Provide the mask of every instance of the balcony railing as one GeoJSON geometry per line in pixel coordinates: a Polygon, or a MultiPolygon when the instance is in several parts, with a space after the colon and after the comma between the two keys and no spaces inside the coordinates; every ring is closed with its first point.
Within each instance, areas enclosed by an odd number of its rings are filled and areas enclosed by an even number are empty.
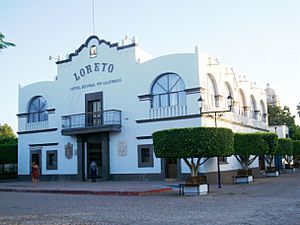
{"type": "MultiPolygon", "coordinates": [[[[233,112],[228,112],[223,114],[222,117],[227,119],[228,120],[238,123],[241,123],[247,125],[264,129],[268,129],[268,127],[266,121],[266,117],[263,117],[258,114],[256,114],[256,118],[253,118],[245,115],[241,115],[237,114],[233,109],[233,112]]],[[[223,110],[221,109],[216,107],[212,107],[207,105],[203,105],[204,111],[214,111],[223,110]]]]}
{"type": "Polygon", "coordinates": [[[119,110],[103,110],[105,111],[93,112],[83,113],[64,116],[62,116],[62,131],[67,130],[81,130],[81,134],[82,132],[83,134],[82,129],[93,129],[98,128],[100,132],[102,130],[100,129],[109,128],[105,130],[111,130],[109,129],[114,127],[119,129],[121,126],[121,111],[119,110]]]}
{"type": "Polygon", "coordinates": [[[167,107],[155,108],[150,109],[150,115],[149,115],[151,119],[162,118],[171,117],[182,116],[187,114],[187,106],[183,105],[184,106],[171,106],[167,107]]]}
{"type": "Polygon", "coordinates": [[[25,126],[25,131],[32,131],[41,130],[45,130],[49,128],[49,124],[48,121],[37,121],[39,122],[34,122],[26,123],[25,126]]]}

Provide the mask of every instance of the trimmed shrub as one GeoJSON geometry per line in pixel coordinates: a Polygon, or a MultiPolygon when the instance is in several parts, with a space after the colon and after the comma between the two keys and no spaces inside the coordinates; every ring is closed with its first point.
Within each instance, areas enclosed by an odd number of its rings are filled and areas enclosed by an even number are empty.
{"type": "Polygon", "coordinates": [[[253,155],[257,156],[266,154],[267,152],[267,147],[263,141],[261,133],[237,133],[235,134],[234,135],[234,154],[237,155],[253,155]]]}
{"type": "Polygon", "coordinates": [[[278,138],[277,134],[273,133],[261,132],[259,133],[261,134],[263,139],[265,142],[267,149],[266,155],[276,155],[278,148],[278,138]]]}
{"type": "Polygon", "coordinates": [[[293,141],[293,155],[294,157],[298,157],[299,159],[300,155],[300,140],[297,140],[293,141]]]}
{"type": "Polygon", "coordinates": [[[231,156],[233,153],[233,132],[229,129],[223,128],[194,127],[196,128],[191,128],[171,129],[159,131],[153,133],[153,144],[154,148],[155,156],[159,158],[193,158],[210,157],[231,156]]]}
{"type": "Polygon", "coordinates": [[[288,138],[279,138],[278,141],[278,149],[277,154],[283,156],[292,156],[293,154],[293,143],[292,139],[288,138]]]}
{"type": "Polygon", "coordinates": [[[194,127],[196,128],[191,128],[171,129],[154,132],[152,135],[153,139],[153,145],[156,158],[182,158],[191,170],[191,176],[197,176],[201,164],[203,164],[208,158],[212,157],[231,156],[233,153],[233,132],[229,129],[223,128],[194,127]],[[200,162],[201,158],[207,158],[202,162],[200,162]],[[194,158],[197,158],[197,163],[194,162],[194,158]]]}
{"type": "Polygon", "coordinates": [[[17,163],[17,145],[15,144],[3,144],[1,145],[0,146],[0,164],[10,164],[17,163]]]}
{"type": "Polygon", "coordinates": [[[253,163],[257,156],[266,154],[268,150],[266,145],[262,137],[261,133],[237,133],[235,134],[234,135],[234,155],[244,170],[248,170],[248,167],[253,163]],[[251,159],[251,155],[255,155],[252,157],[251,159]]]}

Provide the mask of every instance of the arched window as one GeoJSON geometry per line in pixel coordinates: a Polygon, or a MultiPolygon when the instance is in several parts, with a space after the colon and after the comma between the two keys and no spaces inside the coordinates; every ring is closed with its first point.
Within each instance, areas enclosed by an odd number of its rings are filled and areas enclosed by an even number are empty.
{"type": "Polygon", "coordinates": [[[260,104],[261,117],[263,122],[266,122],[266,119],[267,115],[265,105],[263,101],[261,99],[260,104]]]}
{"type": "Polygon", "coordinates": [[[33,98],[30,103],[28,109],[28,121],[29,123],[43,121],[47,121],[48,119],[47,104],[46,100],[42,97],[40,96],[36,96],[38,97],[33,98]]]}
{"type": "Polygon", "coordinates": [[[239,94],[237,106],[238,106],[238,114],[242,116],[245,116],[245,101],[244,92],[241,90],[239,90],[239,94]]]}
{"type": "Polygon", "coordinates": [[[228,107],[228,102],[227,97],[230,96],[233,98],[233,92],[231,87],[229,83],[227,82],[225,82],[224,93],[224,97],[223,95],[224,99],[223,100],[224,104],[224,108],[226,108],[226,110],[229,106],[228,107]]]}
{"type": "Polygon", "coordinates": [[[253,95],[251,95],[250,100],[250,117],[256,119],[256,109],[257,111],[256,101],[253,95]]]}
{"type": "Polygon", "coordinates": [[[212,75],[207,75],[207,79],[206,96],[206,103],[207,101],[206,105],[210,107],[217,107],[216,98],[216,96],[217,88],[213,79],[212,75]]]}
{"type": "Polygon", "coordinates": [[[151,104],[151,108],[169,107],[172,106],[186,105],[186,96],[184,91],[185,87],[184,83],[181,77],[178,75],[174,73],[167,73],[158,77],[158,78],[154,83],[151,90],[152,99],[151,104]]]}

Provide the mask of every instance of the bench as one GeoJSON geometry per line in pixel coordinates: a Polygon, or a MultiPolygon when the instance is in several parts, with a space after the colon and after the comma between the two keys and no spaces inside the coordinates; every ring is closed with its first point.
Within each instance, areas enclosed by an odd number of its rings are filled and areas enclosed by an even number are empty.
{"type": "Polygon", "coordinates": [[[185,192],[191,193],[195,193],[198,195],[209,193],[209,185],[208,185],[206,180],[206,176],[194,176],[196,177],[189,176],[185,182],[186,183],[182,183],[178,184],[179,190],[179,194],[181,195],[185,195],[185,192]]]}
{"type": "Polygon", "coordinates": [[[239,169],[237,172],[237,176],[234,176],[232,177],[233,181],[234,184],[247,183],[249,183],[253,181],[254,179],[252,174],[252,170],[250,169],[246,170],[242,169],[239,169]]]}

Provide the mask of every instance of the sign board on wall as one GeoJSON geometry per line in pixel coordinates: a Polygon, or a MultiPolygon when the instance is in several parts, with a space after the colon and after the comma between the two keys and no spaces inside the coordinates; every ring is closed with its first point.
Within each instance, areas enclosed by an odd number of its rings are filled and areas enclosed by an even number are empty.
{"type": "Polygon", "coordinates": [[[119,141],[118,144],[118,155],[121,156],[127,156],[127,141],[119,141]]]}

